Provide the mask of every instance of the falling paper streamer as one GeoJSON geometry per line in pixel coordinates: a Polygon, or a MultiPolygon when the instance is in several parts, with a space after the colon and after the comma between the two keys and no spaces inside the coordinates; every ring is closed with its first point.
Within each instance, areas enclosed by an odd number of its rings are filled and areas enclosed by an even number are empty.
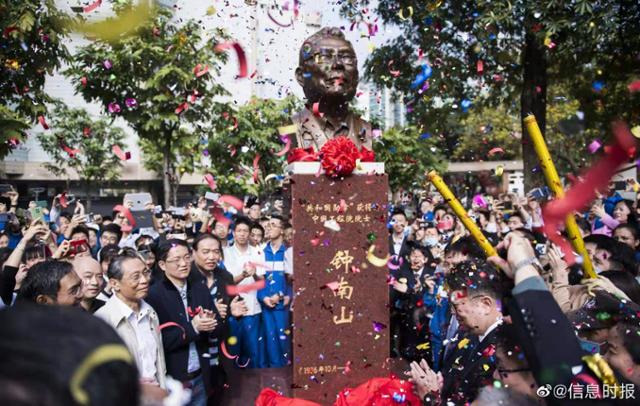
{"type": "Polygon", "coordinates": [[[217,52],[221,52],[228,49],[233,48],[235,51],[238,59],[239,69],[239,74],[236,78],[242,78],[247,77],[248,70],[246,56],[244,51],[242,47],[239,43],[235,42],[225,42],[215,46],[214,50],[217,52]]]}
{"type": "Polygon", "coordinates": [[[182,331],[182,335],[183,341],[186,337],[186,332],[184,328],[179,324],[175,322],[167,322],[160,325],[159,326],[159,330],[161,331],[166,328],[171,327],[177,327],[181,329],[182,331]]]}
{"type": "Polygon", "coordinates": [[[280,151],[274,154],[277,156],[280,157],[285,155],[290,149],[291,145],[291,141],[289,137],[288,136],[284,136],[286,137],[286,142],[284,148],[280,151]]]}
{"type": "Polygon", "coordinates": [[[130,159],[131,157],[131,153],[127,151],[126,153],[117,145],[113,145],[112,150],[113,153],[121,160],[125,161],[130,159]]]}
{"type": "Polygon", "coordinates": [[[265,280],[263,279],[249,284],[237,285],[229,285],[226,287],[226,291],[229,296],[235,296],[241,293],[246,293],[255,291],[265,288],[265,280]]]}
{"type": "Polygon", "coordinates": [[[197,78],[198,78],[206,74],[209,70],[209,66],[207,65],[197,64],[195,68],[194,69],[194,73],[197,78]]]}
{"type": "Polygon", "coordinates": [[[209,174],[205,174],[204,177],[205,180],[209,186],[210,190],[214,192],[217,186],[214,179],[213,175],[209,174]]]}
{"type": "Polygon", "coordinates": [[[45,119],[44,116],[38,116],[38,122],[40,123],[44,130],[48,130],[49,128],[48,124],[47,124],[45,119]]]}
{"type": "Polygon", "coordinates": [[[367,261],[376,267],[384,267],[388,264],[389,256],[383,259],[378,257],[374,255],[375,250],[375,245],[372,245],[369,249],[367,253],[367,258],[366,256],[367,261]]]}
{"type": "Polygon", "coordinates": [[[97,0],[92,3],[84,7],[83,10],[84,13],[89,13],[95,10],[96,9],[102,4],[102,0],[97,0]]]}
{"type": "Polygon", "coordinates": [[[577,183],[567,191],[564,198],[552,201],[543,208],[544,231],[548,238],[564,250],[566,264],[571,265],[576,262],[571,247],[567,240],[559,234],[559,224],[563,222],[568,215],[581,210],[596,197],[596,191],[605,189],[610,179],[616,172],[618,167],[629,159],[629,152],[635,148],[635,141],[625,123],[618,122],[613,124],[613,130],[615,137],[615,143],[609,148],[607,153],[581,177],[581,181],[577,183]]]}
{"type": "Polygon", "coordinates": [[[488,151],[488,155],[491,156],[492,156],[499,153],[504,153],[504,151],[503,149],[499,147],[494,147],[496,148],[493,148],[488,151]]]}
{"type": "Polygon", "coordinates": [[[260,154],[256,154],[253,161],[253,179],[254,183],[258,183],[259,167],[259,163],[261,156],[260,154]]]}
{"type": "Polygon", "coordinates": [[[630,92],[636,92],[640,91],[640,80],[636,80],[628,85],[628,88],[630,92]]]}

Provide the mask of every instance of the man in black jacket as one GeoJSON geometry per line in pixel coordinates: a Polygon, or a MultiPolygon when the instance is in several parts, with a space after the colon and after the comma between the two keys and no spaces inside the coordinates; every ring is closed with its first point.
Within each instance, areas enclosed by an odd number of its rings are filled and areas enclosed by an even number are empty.
{"type": "Polygon", "coordinates": [[[158,249],[158,265],[164,272],[164,277],[151,287],[147,300],[158,314],[161,327],[168,375],[180,381],[192,390],[192,398],[189,406],[217,405],[222,394],[223,380],[216,368],[212,368],[212,358],[218,355],[211,353],[209,339],[218,335],[222,329],[222,321],[215,307],[210,293],[202,279],[191,273],[191,253],[188,245],[185,241],[172,239],[162,243],[158,249]]]}
{"type": "Polygon", "coordinates": [[[455,267],[455,271],[447,276],[447,283],[450,289],[450,302],[459,323],[467,335],[457,342],[456,358],[442,372],[437,374],[429,368],[426,362],[412,363],[412,378],[416,383],[418,393],[426,404],[447,404],[452,401],[455,405],[474,401],[480,388],[493,382],[492,374],[495,368],[495,347],[502,320],[501,304],[503,288],[502,278],[494,268],[483,261],[476,260],[462,262],[455,267]]]}

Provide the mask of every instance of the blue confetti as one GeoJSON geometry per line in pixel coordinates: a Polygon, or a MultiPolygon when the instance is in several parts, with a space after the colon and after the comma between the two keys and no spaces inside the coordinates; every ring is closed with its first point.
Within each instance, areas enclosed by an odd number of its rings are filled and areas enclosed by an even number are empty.
{"type": "Polygon", "coordinates": [[[594,81],[592,85],[592,89],[597,92],[599,92],[605,87],[605,83],[602,81],[601,81],[597,80],[599,81],[594,81]]]}
{"type": "Polygon", "coordinates": [[[432,68],[427,64],[423,64],[422,67],[422,72],[418,74],[410,86],[411,89],[415,89],[421,86],[425,81],[431,77],[432,73],[432,68]]]}
{"type": "Polygon", "coordinates": [[[431,137],[431,134],[427,132],[428,133],[424,133],[420,135],[420,139],[422,140],[427,139],[431,137]]]}
{"type": "Polygon", "coordinates": [[[461,107],[463,112],[467,112],[469,108],[472,104],[472,102],[471,101],[467,99],[463,99],[461,102],[461,107]]]}

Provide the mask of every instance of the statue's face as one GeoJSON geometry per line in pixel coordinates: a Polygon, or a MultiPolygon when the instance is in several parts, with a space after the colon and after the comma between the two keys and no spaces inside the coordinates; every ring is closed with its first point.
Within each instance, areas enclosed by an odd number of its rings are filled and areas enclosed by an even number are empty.
{"type": "Polygon", "coordinates": [[[311,45],[308,51],[309,57],[296,71],[296,78],[303,89],[308,102],[314,103],[320,100],[334,100],[338,102],[348,102],[355,96],[358,82],[357,58],[351,44],[347,41],[335,38],[327,37],[319,40],[311,45]]]}

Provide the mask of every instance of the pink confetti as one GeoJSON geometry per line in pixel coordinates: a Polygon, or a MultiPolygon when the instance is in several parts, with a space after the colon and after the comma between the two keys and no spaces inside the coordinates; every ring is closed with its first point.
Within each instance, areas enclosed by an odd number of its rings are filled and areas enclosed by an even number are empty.
{"type": "Polygon", "coordinates": [[[598,151],[601,147],[602,146],[599,140],[593,140],[588,146],[588,151],[592,154],[593,154],[598,151]]]}
{"type": "Polygon", "coordinates": [[[130,159],[131,157],[131,153],[127,151],[126,153],[117,145],[113,145],[112,148],[112,152],[121,160],[125,161],[130,159]]]}
{"type": "Polygon", "coordinates": [[[93,11],[99,7],[102,3],[102,0],[97,0],[83,8],[83,12],[85,13],[89,13],[93,11]]]}
{"type": "Polygon", "coordinates": [[[630,92],[636,92],[640,91],[640,80],[636,80],[628,85],[628,88],[630,92]]]}
{"type": "Polygon", "coordinates": [[[236,209],[236,210],[241,211],[244,205],[242,201],[238,198],[234,196],[230,195],[222,195],[217,201],[218,204],[221,204],[226,203],[230,205],[236,209]]]}
{"type": "Polygon", "coordinates": [[[204,177],[205,180],[209,186],[210,190],[214,192],[217,186],[215,181],[213,175],[209,174],[205,174],[204,177]]]}
{"type": "Polygon", "coordinates": [[[240,285],[227,285],[226,290],[227,294],[231,296],[235,296],[241,293],[245,293],[259,290],[265,287],[265,280],[263,279],[253,283],[240,285]]]}

